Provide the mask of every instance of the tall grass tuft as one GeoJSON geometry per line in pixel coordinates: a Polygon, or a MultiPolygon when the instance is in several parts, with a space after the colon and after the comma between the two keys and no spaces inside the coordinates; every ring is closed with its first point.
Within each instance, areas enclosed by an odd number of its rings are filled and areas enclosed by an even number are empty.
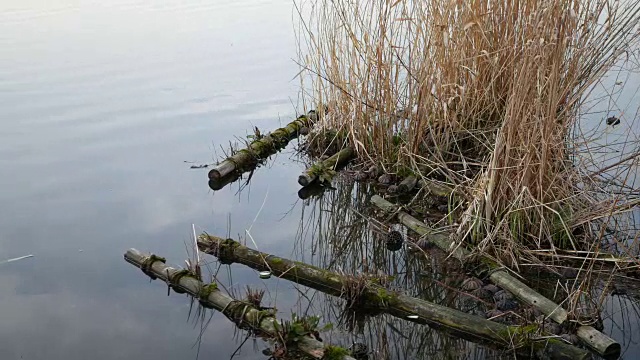
{"type": "Polygon", "coordinates": [[[377,162],[388,172],[411,172],[450,183],[466,197],[465,208],[458,222],[458,235],[477,244],[479,249],[493,254],[506,264],[517,265],[522,256],[532,254],[531,249],[592,249],[595,243],[587,241],[591,221],[602,221],[602,215],[615,212],[629,203],[592,194],[595,178],[575,163],[577,144],[589,141],[576,130],[580,120],[580,111],[603,76],[637,49],[640,8],[631,1],[595,0],[406,0],[388,1],[318,0],[299,4],[297,8],[303,20],[300,25],[300,62],[308,100],[316,104],[327,104],[330,110],[323,127],[344,131],[363,162],[377,162]]]}

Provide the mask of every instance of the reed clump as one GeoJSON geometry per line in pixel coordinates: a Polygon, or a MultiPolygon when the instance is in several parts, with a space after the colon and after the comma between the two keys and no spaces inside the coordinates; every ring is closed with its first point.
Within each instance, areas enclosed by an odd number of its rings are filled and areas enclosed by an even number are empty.
{"type": "MultiPolygon", "coordinates": [[[[518,266],[524,257],[542,263],[533,250],[546,249],[593,250],[602,244],[602,228],[611,215],[629,209],[633,202],[626,194],[603,193],[597,168],[586,169],[580,162],[591,139],[579,131],[581,111],[604,76],[637,49],[640,7],[630,1],[596,0],[419,0],[376,1],[318,0],[300,4],[300,63],[303,68],[300,78],[314,108],[326,103],[330,112],[319,126],[321,130],[344,133],[362,163],[375,163],[390,174],[406,168],[419,177],[446,182],[464,198],[456,218],[457,235],[509,266],[518,266]]],[[[621,161],[614,166],[628,167],[630,163],[621,161]]]]}

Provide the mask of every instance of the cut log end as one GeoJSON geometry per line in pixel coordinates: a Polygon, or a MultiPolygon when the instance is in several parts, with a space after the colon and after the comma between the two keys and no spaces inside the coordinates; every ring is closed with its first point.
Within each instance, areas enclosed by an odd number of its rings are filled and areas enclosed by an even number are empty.
{"type": "Polygon", "coordinates": [[[307,186],[313,181],[305,174],[301,174],[298,178],[298,183],[302,186],[307,186]]]}
{"type": "Polygon", "coordinates": [[[211,169],[208,174],[208,178],[213,181],[219,181],[222,177],[221,173],[216,169],[211,169]]]}

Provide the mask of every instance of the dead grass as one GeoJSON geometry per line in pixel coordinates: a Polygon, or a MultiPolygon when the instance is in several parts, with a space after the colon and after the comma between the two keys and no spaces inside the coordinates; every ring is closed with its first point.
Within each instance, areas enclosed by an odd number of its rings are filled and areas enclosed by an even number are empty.
{"type": "MultiPolygon", "coordinates": [[[[611,96],[593,93],[614,68],[634,61],[639,38],[640,7],[632,1],[594,0],[458,0],[388,1],[320,0],[298,3],[301,79],[308,107],[330,109],[320,128],[345,134],[363,162],[380,164],[387,173],[410,172],[447,183],[465,196],[460,217],[452,220],[457,226],[457,235],[510,267],[556,263],[561,257],[539,256],[538,250],[590,251],[592,255],[613,249],[624,256],[635,255],[638,245],[634,220],[621,227],[621,219],[638,204],[638,190],[633,181],[640,146],[632,135],[621,144],[602,143],[599,133],[584,130],[585,112],[594,108],[594,102],[611,102],[611,96]],[[624,150],[619,156],[603,159],[598,152],[611,147],[624,150]],[[609,184],[616,180],[615,191],[609,184]]],[[[586,254],[580,267],[587,272],[595,264],[586,254]]]]}

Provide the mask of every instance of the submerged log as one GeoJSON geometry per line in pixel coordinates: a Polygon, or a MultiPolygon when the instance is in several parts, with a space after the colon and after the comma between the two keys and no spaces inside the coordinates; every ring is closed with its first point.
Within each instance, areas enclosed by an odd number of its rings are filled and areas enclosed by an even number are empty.
{"type": "MultiPolygon", "coordinates": [[[[165,265],[164,259],[150,254],[144,254],[135,249],[130,249],[123,255],[126,261],[139,268],[153,279],[158,278],[166,282],[176,290],[187,293],[200,301],[203,306],[218,310],[241,328],[249,328],[260,331],[270,337],[277,338],[281,336],[278,329],[283,329],[283,323],[277,320],[272,311],[259,309],[247,302],[234,299],[219,290],[215,284],[206,284],[189,274],[184,274],[182,269],[176,269],[165,265]]],[[[307,336],[301,336],[295,343],[297,349],[316,359],[322,359],[325,353],[326,345],[322,342],[307,336]]],[[[343,356],[342,360],[356,360],[350,356],[343,356]]]]}
{"type": "MultiPolygon", "coordinates": [[[[543,296],[503,270],[491,259],[480,259],[489,271],[489,279],[495,284],[509,291],[521,301],[537,308],[551,319],[560,324],[565,323],[568,319],[568,313],[559,305],[543,296]]],[[[394,214],[400,222],[438,247],[463,263],[468,261],[470,253],[465,247],[457,243],[446,234],[436,232],[425,224],[403,211],[399,211],[399,207],[376,195],[371,198],[371,203],[388,214],[394,214]]],[[[583,342],[600,355],[607,357],[619,357],[621,350],[620,344],[591,327],[581,326],[578,330],[577,335],[583,342]],[[595,337],[594,332],[600,334],[595,337]]],[[[475,274],[482,277],[483,273],[475,274]]],[[[479,272],[483,271],[475,269],[479,272]]]]}
{"type": "Polygon", "coordinates": [[[212,180],[218,180],[232,173],[240,173],[250,170],[256,166],[260,160],[265,159],[285,147],[290,141],[298,136],[301,129],[306,127],[310,127],[318,120],[318,116],[316,112],[312,110],[306,115],[302,115],[285,127],[276,130],[266,135],[251,142],[247,148],[238,151],[218,164],[209,172],[208,177],[212,180]]]}
{"type": "Polygon", "coordinates": [[[509,326],[487,320],[483,318],[402,294],[390,291],[377,284],[367,281],[362,289],[358,299],[350,299],[346,290],[355,283],[353,278],[303,263],[282,258],[248,248],[231,239],[224,239],[206,234],[198,236],[198,246],[201,251],[217,257],[222,264],[240,263],[259,271],[268,271],[275,276],[315,289],[334,296],[345,298],[348,302],[357,303],[359,307],[386,312],[391,315],[405,320],[428,325],[437,329],[444,330],[469,340],[480,342],[493,346],[514,350],[521,354],[543,353],[554,359],[590,359],[590,352],[551,338],[537,339],[531,337],[531,333],[535,330],[535,326],[527,327],[509,326]]]}
{"type": "Polygon", "coordinates": [[[327,159],[316,163],[299,176],[298,183],[302,186],[307,186],[327,171],[331,171],[343,166],[355,156],[354,150],[350,147],[346,147],[327,159]]]}

